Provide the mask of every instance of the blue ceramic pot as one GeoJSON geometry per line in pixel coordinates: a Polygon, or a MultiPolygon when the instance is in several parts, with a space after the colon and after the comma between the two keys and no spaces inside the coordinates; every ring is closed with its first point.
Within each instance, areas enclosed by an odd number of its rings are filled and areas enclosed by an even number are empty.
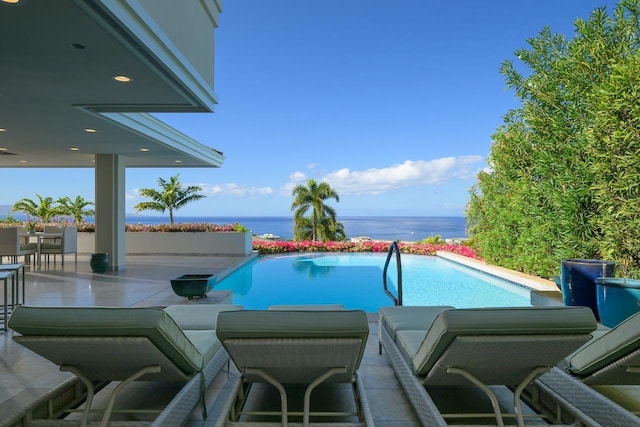
{"type": "Polygon", "coordinates": [[[590,259],[565,259],[561,261],[561,287],[564,304],[567,306],[585,306],[590,307],[596,319],[599,319],[596,297],[596,289],[595,278],[600,277],[610,277],[614,275],[615,262],[609,261],[590,259]]]}
{"type": "Polygon", "coordinates": [[[640,312],[640,280],[634,279],[615,278],[607,277],[600,277],[595,279],[597,290],[597,305],[601,323],[606,326],[610,327],[614,327],[629,317],[640,312]]]}

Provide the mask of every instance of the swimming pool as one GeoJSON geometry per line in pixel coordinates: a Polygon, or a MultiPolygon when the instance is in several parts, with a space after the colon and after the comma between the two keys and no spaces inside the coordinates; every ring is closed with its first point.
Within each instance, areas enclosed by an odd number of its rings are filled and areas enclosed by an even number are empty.
{"type": "MultiPolygon", "coordinates": [[[[382,276],[386,254],[324,254],[304,254],[292,256],[273,256],[259,257],[218,282],[213,289],[233,291],[233,303],[242,305],[248,309],[265,309],[274,304],[341,304],[350,309],[362,309],[369,312],[377,312],[379,307],[393,305],[392,301],[383,293],[382,276]]],[[[530,306],[529,290],[511,283],[438,257],[414,255],[402,255],[403,297],[405,305],[451,305],[458,308],[508,306],[530,306]]],[[[387,273],[388,286],[395,292],[397,272],[393,258],[387,273]]]]}

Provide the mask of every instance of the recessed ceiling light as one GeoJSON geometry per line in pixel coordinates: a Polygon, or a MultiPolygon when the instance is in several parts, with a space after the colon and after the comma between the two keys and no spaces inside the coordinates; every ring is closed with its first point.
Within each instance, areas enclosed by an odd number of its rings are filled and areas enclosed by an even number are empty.
{"type": "Polygon", "coordinates": [[[70,150],[73,151],[78,151],[81,150],[77,147],[70,147],[70,150]]]}
{"type": "Polygon", "coordinates": [[[6,151],[9,149],[5,147],[0,147],[0,151],[6,151]]]}
{"type": "Polygon", "coordinates": [[[180,160],[175,160],[175,163],[182,163],[182,161],[180,160]]]}
{"type": "Polygon", "coordinates": [[[7,129],[4,128],[0,128],[0,132],[3,132],[7,129]]]}
{"type": "Polygon", "coordinates": [[[147,148],[140,148],[140,151],[143,152],[147,152],[150,150],[147,148]]]}
{"type": "Polygon", "coordinates": [[[27,163],[27,161],[25,160],[20,160],[20,163],[27,163]]]}
{"type": "Polygon", "coordinates": [[[125,75],[117,75],[112,78],[115,80],[115,81],[123,83],[128,83],[132,81],[133,79],[125,75]]]}
{"type": "Polygon", "coordinates": [[[11,4],[17,4],[21,2],[23,0],[0,0],[4,3],[11,4]]]}
{"type": "Polygon", "coordinates": [[[92,128],[87,128],[86,127],[85,132],[90,133],[96,133],[96,130],[92,128]]]}

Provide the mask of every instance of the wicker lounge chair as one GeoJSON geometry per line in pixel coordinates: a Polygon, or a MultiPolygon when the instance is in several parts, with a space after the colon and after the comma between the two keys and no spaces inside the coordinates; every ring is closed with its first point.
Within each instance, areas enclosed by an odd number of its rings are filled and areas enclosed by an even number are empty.
{"type": "Polygon", "coordinates": [[[379,332],[381,346],[389,356],[394,370],[422,424],[434,426],[447,426],[447,418],[456,418],[463,413],[442,414],[429,393],[437,391],[439,387],[457,387],[474,385],[483,391],[490,399],[496,424],[502,427],[504,415],[498,398],[490,386],[507,386],[513,393],[513,413],[519,425],[524,425],[524,408],[531,409],[551,423],[579,422],[583,425],[632,425],[629,413],[558,370],[555,365],[591,338],[591,332],[596,329],[596,323],[590,309],[581,307],[539,307],[460,309],[448,307],[382,307],[379,314],[379,332]],[[585,413],[580,406],[610,406],[609,414],[598,410],[585,413]],[[565,393],[581,394],[587,401],[568,400],[563,397],[565,393]],[[546,372],[547,383],[535,379],[546,372]],[[523,408],[522,399],[529,405],[523,408]]]}
{"type": "MultiPolygon", "coordinates": [[[[85,425],[97,416],[101,416],[100,426],[106,426],[115,410],[116,399],[122,388],[133,381],[156,381],[183,384],[170,403],[146,424],[157,426],[175,426],[183,424],[200,401],[205,418],[204,392],[229,359],[215,335],[216,318],[219,311],[241,309],[238,305],[211,305],[202,307],[171,306],[165,311],[158,308],[59,307],[17,307],[9,320],[9,327],[18,333],[12,339],[58,365],[60,370],[74,373],[74,377],[1,424],[11,426],[36,421],[50,425],[85,425]],[[94,396],[111,381],[121,381],[113,390],[104,409],[93,408],[94,396]],[[69,416],[74,413],[82,414],[79,421],[77,415],[69,416]]],[[[117,425],[129,425],[125,419],[117,425]]],[[[140,421],[131,420],[131,424],[140,425],[140,421]]]]}
{"type": "MultiPolygon", "coordinates": [[[[571,383],[572,381],[586,384],[603,394],[630,407],[638,407],[638,402],[626,400],[624,393],[619,393],[614,386],[623,386],[627,385],[640,386],[640,314],[635,314],[611,329],[603,327],[596,332],[594,337],[558,364],[558,368],[540,378],[541,382],[556,392],[567,396],[567,399],[578,404],[585,400],[587,395],[594,395],[590,399],[603,400],[599,393],[594,393],[590,387],[587,391],[575,392],[567,392],[567,386],[581,391],[586,388],[571,383]]],[[[592,410],[609,414],[614,406],[607,398],[604,402],[592,410]]],[[[634,417],[626,421],[623,425],[640,425],[640,418],[634,417]]]]}
{"type": "Polygon", "coordinates": [[[640,384],[640,312],[625,320],[612,329],[600,333],[566,358],[559,366],[567,372],[586,384],[595,385],[611,385],[640,384]]]}
{"type": "Polygon", "coordinates": [[[342,425],[373,425],[372,417],[357,370],[362,359],[369,332],[367,316],[363,310],[310,310],[295,309],[287,310],[279,306],[277,310],[250,310],[221,313],[218,319],[217,335],[241,374],[238,379],[216,425],[244,425],[255,421],[275,418],[283,425],[288,425],[290,415],[302,416],[302,425],[310,425],[311,420],[323,416],[339,417],[342,425]],[[349,383],[354,394],[355,408],[354,412],[320,413],[311,410],[311,394],[317,386],[324,383],[349,383]],[[278,411],[251,411],[243,406],[254,383],[269,383],[279,391],[281,406],[278,411]],[[286,388],[292,385],[302,385],[306,387],[302,412],[290,411],[286,388]]]}

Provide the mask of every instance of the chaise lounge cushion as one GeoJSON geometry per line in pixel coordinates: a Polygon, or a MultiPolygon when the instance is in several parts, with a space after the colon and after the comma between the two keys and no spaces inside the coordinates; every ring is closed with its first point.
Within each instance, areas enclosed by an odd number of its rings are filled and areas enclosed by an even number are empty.
{"type": "Polygon", "coordinates": [[[169,306],[164,309],[174,320],[178,326],[184,330],[216,330],[218,314],[222,311],[229,311],[242,310],[244,306],[235,304],[185,304],[183,305],[173,305],[169,306]]]}
{"type": "Polygon", "coordinates": [[[589,334],[596,329],[596,322],[590,310],[579,307],[519,307],[515,308],[488,308],[445,310],[438,314],[428,331],[423,342],[412,360],[415,373],[420,376],[426,376],[450,344],[457,336],[495,336],[518,335],[546,335],[589,334]]]}
{"type": "Polygon", "coordinates": [[[418,330],[423,331],[423,337],[429,327],[433,322],[436,316],[441,312],[448,309],[455,309],[451,306],[389,306],[387,307],[380,307],[379,312],[379,321],[385,328],[393,340],[396,340],[397,331],[406,330],[418,330]]]}
{"type": "Polygon", "coordinates": [[[307,311],[322,310],[340,310],[345,309],[344,304],[303,304],[299,305],[272,305],[268,307],[268,310],[303,310],[307,311]]]}
{"type": "Polygon", "coordinates": [[[569,356],[563,361],[567,370],[573,375],[580,377],[585,377],[592,374],[633,351],[640,348],[640,312],[630,317],[605,333],[601,334],[589,341],[569,356]]]}
{"type": "MultiPolygon", "coordinates": [[[[8,326],[20,334],[33,336],[88,337],[144,337],[148,339],[176,365],[186,374],[190,375],[201,370],[207,360],[170,316],[161,308],[123,308],[101,307],[38,307],[18,306],[10,317],[8,326]]],[[[201,344],[201,348],[208,358],[212,351],[201,344]]],[[[209,336],[216,336],[211,331],[209,336]]]]}

